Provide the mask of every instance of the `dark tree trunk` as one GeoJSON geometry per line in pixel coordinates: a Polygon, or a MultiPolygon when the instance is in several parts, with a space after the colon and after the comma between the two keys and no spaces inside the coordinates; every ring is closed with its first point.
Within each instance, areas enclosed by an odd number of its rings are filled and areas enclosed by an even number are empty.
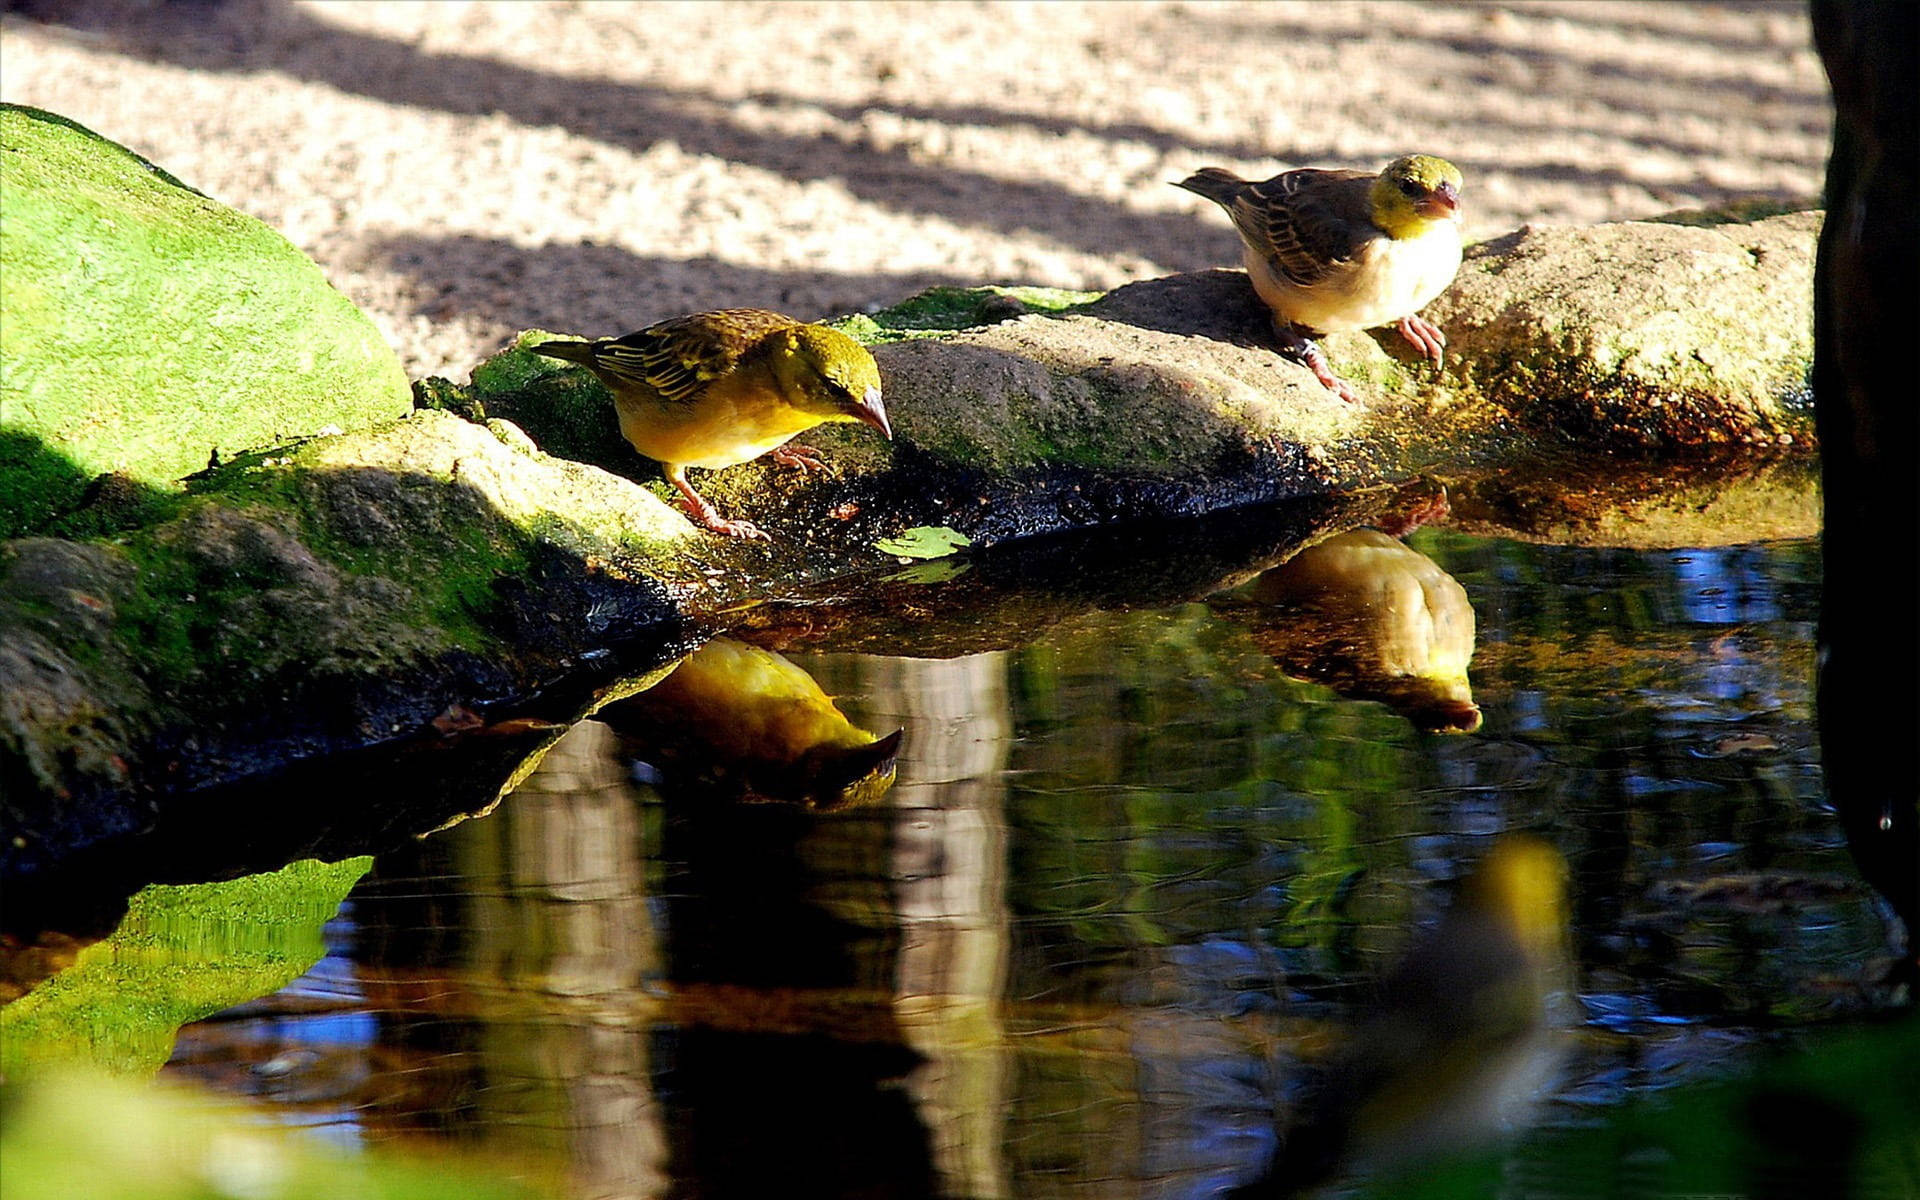
{"type": "Polygon", "coordinates": [[[1901,0],[1872,3],[1815,0],[1811,9],[1816,43],[1832,85],[1837,117],[1827,179],[1827,212],[1816,272],[1814,392],[1824,480],[1824,568],[1818,689],[1819,720],[1829,793],[1841,813],[1851,848],[1868,880],[1887,897],[1907,927],[1903,974],[1914,978],[1916,918],[1920,902],[1920,834],[1916,830],[1920,772],[1920,474],[1920,384],[1915,380],[1916,283],[1920,278],[1920,90],[1913,81],[1920,58],[1920,6],[1901,0]]]}

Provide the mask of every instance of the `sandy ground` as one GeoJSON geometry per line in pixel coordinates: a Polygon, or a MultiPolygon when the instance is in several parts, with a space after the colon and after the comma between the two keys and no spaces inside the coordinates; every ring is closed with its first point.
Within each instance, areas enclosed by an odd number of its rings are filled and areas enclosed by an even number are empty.
{"type": "Polygon", "coordinates": [[[1465,171],[1469,234],[1489,237],[1524,223],[1622,220],[1754,194],[1797,200],[1818,194],[1831,118],[1801,4],[1588,3],[296,3],[283,0],[8,0],[0,34],[0,98],[54,109],[136,149],[192,184],[280,229],[372,314],[415,374],[465,372],[513,331],[531,326],[605,336],[696,308],[758,304],[809,318],[889,303],[933,282],[1040,284],[1090,289],[1238,260],[1225,217],[1167,182],[1210,163],[1260,177],[1299,164],[1369,167],[1412,149],[1445,155],[1465,171]]]}

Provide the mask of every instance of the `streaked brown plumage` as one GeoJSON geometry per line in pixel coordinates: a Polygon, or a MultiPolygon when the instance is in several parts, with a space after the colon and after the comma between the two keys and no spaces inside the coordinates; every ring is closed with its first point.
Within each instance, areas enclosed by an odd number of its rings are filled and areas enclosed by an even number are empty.
{"type": "Polygon", "coordinates": [[[1243,242],[1243,260],[1258,294],[1271,310],[1282,351],[1306,364],[1325,387],[1351,402],[1357,397],[1334,375],[1312,338],[1326,334],[1393,324],[1428,359],[1438,365],[1446,342],[1440,330],[1415,314],[1448,286],[1462,256],[1457,210],[1461,179],[1456,167],[1430,155],[1410,155],[1393,161],[1379,174],[1302,167],[1256,183],[1219,168],[1205,168],[1176,185],[1217,202],[1227,212],[1243,242]]]}
{"type": "Polygon", "coordinates": [[[550,341],[531,347],[536,353],[586,365],[613,394],[623,436],[642,454],[659,462],[698,523],[718,533],[754,538],[767,536],[749,522],[724,519],[687,481],[688,467],[719,469],[771,453],[776,461],[807,471],[825,467],[817,451],[789,440],[822,422],[860,422],[891,436],[876,363],[866,349],[839,331],[760,309],[727,309],[674,318],[621,337],[589,342],[550,341]]]}

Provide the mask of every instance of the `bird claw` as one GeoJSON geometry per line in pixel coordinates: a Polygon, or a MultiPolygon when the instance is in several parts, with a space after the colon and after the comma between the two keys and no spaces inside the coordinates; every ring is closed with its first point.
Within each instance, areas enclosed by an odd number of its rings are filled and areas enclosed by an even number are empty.
{"type": "Polygon", "coordinates": [[[1359,403],[1359,397],[1350,386],[1336,376],[1322,363],[1315,365],[1314,374],[1320,383],[1346,403],[1353,404],[1359,403]]]}
{"type": "Polygon", "coordinates": [[[714,516],[700,521],[705,528],[720,535],[751,540],[771,540],[770,535],[751,522],[743,520],[733,520],[714,516]]]}
{"type": "Polygon", "coordinates": [[[682,476],[670,475],[669,480],[681,494],[691,519],[704,528],[719,535],[755,540],[771,540],[770,536],[749,521],[728,519],[720,516],[712,504],[706,501],[682,476]]]}
{"type": "Polygon", "coordinates": [[[1309,368],[1320,383],[1346,403],[1359,404],[1359,398],[1350,386],[1333,373],[1326,361],[1324,354],[1312,340],[1295,336],[1299,343],[1282,351],[1296,358],[1309,368]]]}
{"type": "Polygon", "coordinates": [[[1403,337],[1416,348],[1422,356],[1438,367],[1442,362],[1446,341],[1443,331],[1435,325],[1416,315],[1410,315],[1397,322],[1396,327],[1403,337]]]}
{"type": "Polygon", "coordinates": [[[789,443],[769,451],[769,458],[777,464],[806,473],[826,470],[827,466],[819,450],[811,446],[789,443]]]}

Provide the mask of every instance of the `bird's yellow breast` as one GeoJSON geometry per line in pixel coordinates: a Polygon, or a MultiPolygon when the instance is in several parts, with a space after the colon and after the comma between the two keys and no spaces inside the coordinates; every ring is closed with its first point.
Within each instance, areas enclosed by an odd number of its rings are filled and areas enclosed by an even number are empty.
{"type": "Polygon", "coordinates": [[[715,469],[753,460],[823,421],[821,414],[803,411],[786,401],[772,385],[737,375],[717,380],[693,401],[679,402],[648,395],[615,394],[621,432],[639,453],[665,464],[715,469]]]}
{"type": "Polygon", "coordinates": [[[656,699],[671,703],[678,718],[695,727],[709,744],[732,760],[794,764],[815,747],[852,747],[872,744],[875,736],[851,724],[811,676],[780,654],[725,638],[715,638],[685,660],[656,689],[656,699]]]}
{"type": "Polygon", "coordinates": [[[1393,323],[1418,311],[1442,292],[1452,280],[1461,262],[1461,239],[1456,221],[1439,221],[1417,236],[1397,239],[1383,236],[1372,239],[1356,256],[1307,287],[1280,276],[1265,256],[1248,247],[1243,258],[1258,293],[1280,318],[1321,334],[1367,329],[1393,323]]]}

